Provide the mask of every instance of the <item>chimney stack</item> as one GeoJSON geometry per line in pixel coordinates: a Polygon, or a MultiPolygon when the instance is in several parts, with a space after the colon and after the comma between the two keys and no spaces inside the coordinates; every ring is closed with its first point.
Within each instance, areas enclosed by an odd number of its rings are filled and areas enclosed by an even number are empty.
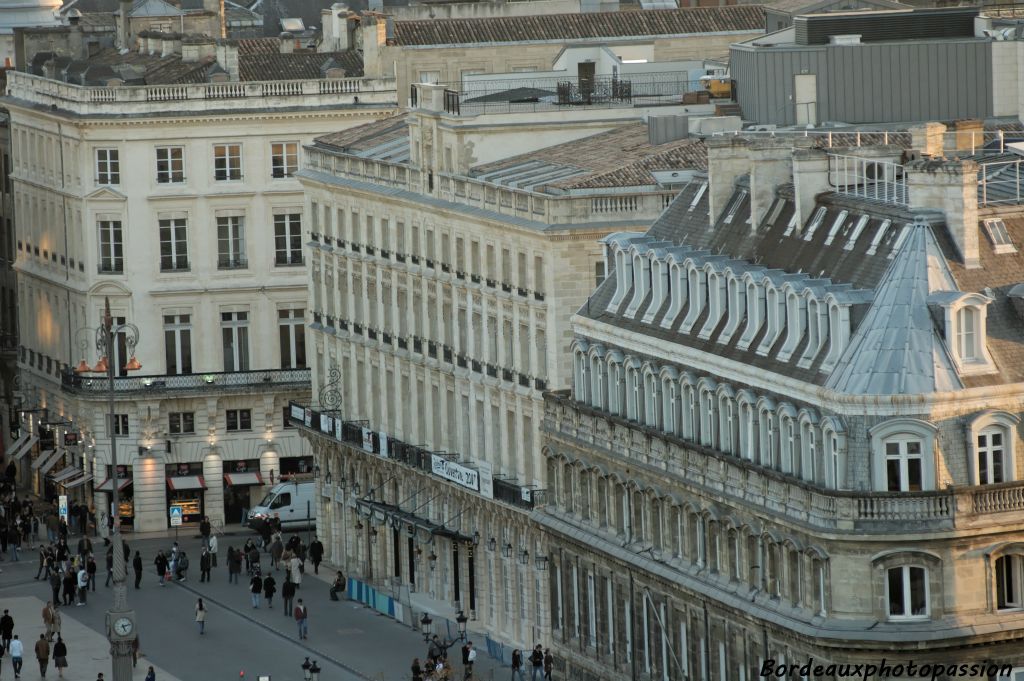
{"type": "Polygon", "coordinates": [[[216,37],[221,38],[226,38],[226,22],[224,0],[203,0],[203,10],[214,15],[214,22],[212,34],[216,37]]]}
{"type": "Polygon", "coordinates": [[[290,54],[294,52],[294,44],[295,40],[293,35],[289,32],[282,32],[279,36],[279,50],[281,54],[290,54]]]}
{"type": "Polygon", "coordinates": [[[122,49],[131,49],[130,13],[132,6],[132,0],[120,0],[119,6],[120,10],[119,12],[120,16],[118,24],[118,47],[122,49]]]}

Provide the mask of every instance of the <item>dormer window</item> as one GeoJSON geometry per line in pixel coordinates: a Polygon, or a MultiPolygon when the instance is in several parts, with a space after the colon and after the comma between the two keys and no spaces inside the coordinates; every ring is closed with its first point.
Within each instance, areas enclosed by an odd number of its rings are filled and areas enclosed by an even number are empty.
{"type": "Polygon", "coordinates": [[[853,250],[858,238],[869,221],[869,215],[862,215],[858,220],[853,229],[850,233],[847,242],[845,246],[845,250],[853,250]]]}
{"type": "Polygon", "coordinates": [[[662,328],[670,328],[674,323],[677,317],[688,300],[688,280],[684,267],[673,262],[669,267],[669,293],[670,305],[661,323],[662,328]]]}
{"type": "Polygon", "coordinates": [[[809,241],[812,239],[815,232],[823,221],[826,213],[826,207],[819,207],[815,212],[807,228],[804,238],[805,241],[809,241]]]}
{"type": "Polygon", "coordinates": [[[959,359],[964,362],[972,362],[978,359],[978,339],[979,313],[977,308],[971,307],[964,307],[957,311],[956,349],[959,359]]]}
{"type": "Polygon", "coordinates": [[[945,340],[955,365],[961,375],[973,375],[995,372],[996,368],[986,346],[986,316],[987,306],[992,299],[982,294],[953,291],[940,291],[932,294],[929,298],[929,304],[944,309],[945,333],[945,340]]]}
{"type": "Polygon", "coordinates": [[[839,231],[844,224],[849,214],[847,210],[842,210],[835,220],[832,225],[825,241],[825,245],[831,245],[839,231]]]}
{"type": "Polygon", "coordinates": [[[1017,252],[1008,233],[1004,220],[999,218],[985,219],[983,223],[987,235],[997,254],[1010,253],[1017,252]]]}
{"type": "Polygon", "coordinates": [[[708,182],[703,182],[695,193],[694,197],[688,207],[688,211],[693,211],[699,203],[705,194],[708,187],[708,182]]]}

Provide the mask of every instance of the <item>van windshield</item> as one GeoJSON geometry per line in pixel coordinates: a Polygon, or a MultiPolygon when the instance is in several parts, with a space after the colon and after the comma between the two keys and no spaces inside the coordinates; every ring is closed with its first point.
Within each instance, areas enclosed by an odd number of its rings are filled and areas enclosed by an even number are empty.
{"type": "Polygon", "coordinates": [[[269,507],[276,494],[275,492],[268,492],[259,504],[259,506],[264,507],[269,507]]]}

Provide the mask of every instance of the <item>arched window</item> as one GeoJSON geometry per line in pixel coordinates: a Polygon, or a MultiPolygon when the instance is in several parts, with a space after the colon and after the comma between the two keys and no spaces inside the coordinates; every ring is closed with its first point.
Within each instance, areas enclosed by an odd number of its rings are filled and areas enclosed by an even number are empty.
{"type": "Polygon", "coordinates": [[[579,477],[579,495],[580,499],[579,508],[579,513],[583,520],[587,521],[591,521],[591,495],[590,472],[585,469],[580,469],[578,473],[579,477]]]}
{"type": "Polygon", "coordinates": [[[697,399],[697,389],[692,375],[686,374],[681,378],[682,388],[682,435],[685,439],[696,442],[699,435],[699,411],[697,399]]]}
{"type": "Polygon", "coordinates": [[[774,402],[767,398],[761,398],[758,403],[759,433],[759,462],[762,466],[779,469],[780,465],[778,457],[778,440],[777,423],[774,402]]]}
{"type": "Polygon", "coordinates": [[[799,444],[797,428],[797,415],[794,407],[789,404],[782,404],[778,410],[780,435],[779,440],[779,455],[780,469],[783,473],[792,474],[798,474],[800,461],[799,456],[799,444]]]}
{"type": "Polygon", "coordinates": [[[827,562],[821,553],[812,554],[811,561],[811,575],[810,575],[812,594],[812,601],[810,604],[816,614],[822,617],[827,616],[826,601],[826,589],[827,579],[826,570],[827,562]]]}
{"type": "Polygon", "coordinates": [[[670,328],[686,304],[688,297],[688,280],[684,266],[673,261],[669,267],[670,305],[660,325],[665,328],[670,328]]]}
{"type": "Polygon", "coordinates": [[[706,276],[704,271],[689,263],[688,272],[689,306],[686,315],[679,329],[680,333],[689,334],[706,306],[706,276]]]}
{"type": "Polygon", "coordinates": [[[933,554],[923,551],[893,551],[876,555],[871,561],[881,578],[881,583],[875,582],[873,586],[883,605],[882,612],[876,612],[876,616],[895,622],[927,619],[933,616],[942,617],[941,595],[941,560],[933,554]]]}
{"type": "Polygon", "coordinates": [[[664,548],[663,539],[663,533],[662,500],[655,495],[651,497],[650,509],[651,541],[654,550],[661,552],[664,548]]]}
{"type": "Polygon", "coordinates": [[[800,606],[803,597],[802,588],[801,558],[801,554],[796,548],[790,547],[787,552],[787,593],[790,600],[794,606],[800,606]]]}
{"type": "Polygon", "coordinates": [[[662,375],[662,428],[667,432],[676,435],[680,432],[679,416],[680,406],[678,381],[674,371],[670,374],[663,370],[662,375]]]}
{"type": "Polygon", "coordinates": [[[590,392],[588,378],[589,360],[586,354],[586,345],[577,341],[575,345],[574,356],[574,395],[576,400],[583,403],[590,403],[590,392]]]}
{"type": "Polygon", "coordinates": [[[728,572],[730,581],[738,581],[742,578],[740,559],[740,532],[735,528],[729,528],[727,535],[728,572]]]}
{"type": "Polygon", "coordinates": [[[626,409],[626,384],[622,353],[614,351],[608,353],[608,412],[624,417],[626,409]]]}
{"type": "Polygon", "coordinates": [[[567,513],[575,513],[577,509],[573,481],[576,471],[574,466],[570,465],[564,465],[562,472],[562,492],[563,504],[567,513]]]}
{"type": "Polygon", "coordinates": [[[841,421],[834,417],[830,416],[822,419],[821,426],[825,462],[825,483],[828,488],[835,489],[846,489],[846,433],[841,421]]]}
{"type": "Polygon", "coordinates": [[[602,409],[607,409],[608,405],[606,392],[607,390],[607,366],[603,359],[603,350],[597,347],[591,347],[588,359],[590,366],[591,403],[595,408],[602,409]]]}
{"type": "Polygon", "coordinates": [[[1019,420],[1017,416],[1006,412],[987,410],[975,416],[967,426],[967,437],[969,464],[968,468],[969,484],[993,484],[1016,479],[1014,448],[1019,420]]]}
{"type": "Polygon", "coordinates": [[[755,462],[758,458],[758,414],[754,396],[748,390],[738,392],[737,398],[740,419],[739,430],[739,452],[742,458],[755,462]]]}
{"type": "Polygon", "coordinates": [[[937,428],[928,422],[915,419],[898,418],[886,421],[870,429],[873,456],[874,488],[881,491],[918,491],[935,489],[934,441],[937,428]]]}
{"type": "Polygon", "coordinates": [[[720,386],[717,390],[720,450],[726,453],[734,455],[738,454],[738,416],[734,393],[728,386],[720,386]]]}
{"type": "Polygon", "coordinates": [[[979,314],[977,308],[971,307],[963,307],[958,310],[957,318],[956,350],[961,362],[972,362],[978,360],[978,324],[979,314]]]}
{"type": "Polygon", "coordinates": [[[716,383],[709,379],[702,379],[699,384],[700,434],[700,443],[706,447],[714,448],[718,446],[718,432],[717,399],[715,393],[716,383]]]}
{"type": "Polygon", "coordinates": [[[644,405],[644,421],[645,425],[655,428],[661,428],[661,404],[662,398],[661,387],[661,383],[657,375],[649,367],[645,370],[644,377],[644,395],[642,401],[644,405]]]}

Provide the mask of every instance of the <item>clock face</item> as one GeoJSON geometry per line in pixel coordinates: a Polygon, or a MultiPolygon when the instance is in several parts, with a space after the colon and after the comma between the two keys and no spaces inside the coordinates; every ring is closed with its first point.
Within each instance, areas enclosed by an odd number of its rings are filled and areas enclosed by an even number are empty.
{"type": "Polygon", "coordinates": [[[123,617],[116,620],[113,625],[113,628],[116,633],[121,636],[128,636],[132,631],[134,627],[132,620],[126,617],[123,617]]]}

